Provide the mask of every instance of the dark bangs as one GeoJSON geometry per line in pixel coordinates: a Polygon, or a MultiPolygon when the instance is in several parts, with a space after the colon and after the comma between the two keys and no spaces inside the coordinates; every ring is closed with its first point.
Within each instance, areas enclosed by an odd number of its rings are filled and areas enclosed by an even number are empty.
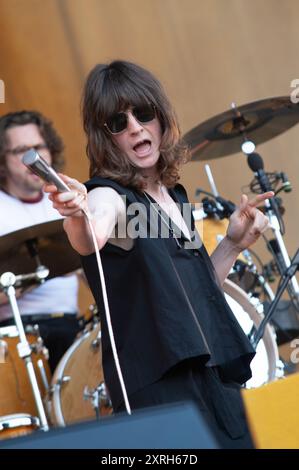
{"type": "Polygon", "coordinates": [[[136,107],[143,106],[147,104],[153,104],[158,109],[158,104],[154,95],[144,85],[138,74],[132,73],[128,74],[118,62],[114,62],[104,74],[103,79],[99,113],[98,117],[100,126],[103,126],[107,119],[120,111],[124,111],[130,107],[136,107]]]}
{"type": "Polygon", "coordinates": [[[100,176],[114,180],[125,186],[131,186],[142,191],[146,186],[146,180],[138,170],[120,150],[103,124],[114,114],[126,110],[130,107],[137,107],[150,104],[155,106],[156,114],[162,129],[162,135],[160,149],[160,158],[158,166],[161,181],[168,187],[173,187],[179,179],[178,171],[180,166],[187,160],[187,149],[180,142],[180,132],[175,113],[161,84],[151,72],[133,63],[118,60],[108,64],[98,64],[92,69],[87,78],[82,99],[82,111],[84,127],[87,137],[86,151],[90,162],[90,176],[100,176]]]}

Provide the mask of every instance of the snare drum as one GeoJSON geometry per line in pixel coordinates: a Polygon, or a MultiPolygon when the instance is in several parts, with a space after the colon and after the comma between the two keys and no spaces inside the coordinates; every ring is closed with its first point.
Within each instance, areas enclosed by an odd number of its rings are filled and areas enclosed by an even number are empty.
{"type": "Polygon", "coordinates": [[[83,332],[66,352],[60,361],[54,373],[51,388],[51,419],[54,425],[63,426],[73,423],[92,419],[112,413],[112,408],[107,393],[104,382],[101,357],[101,337],[100,324],[91,322],[83,332]]]}
{"type": "MultiPolygon", "coordinates": [[[[7,437],[10,435],[24,434],[26,431],[30,432],[38,426],[38,422],[34,417],[38,415],[32,390],[24,359],[19,358],[17,346],[19,342],[19,338],[16,326],[8,326],[0,328],[0,434],[0,438],[7,437]]],[[[32,349],[31,357],[35,372],[41,396],[45,397],[47,391],[44,381],[46,376],[49,382],[51,376],[47,361],[46,351],[43,347],[41,338],[37,335],[37,330],[32,328],[31,334],[26,333],[26,337],[32,349]]]]}
{"type": "MultiPolygon", "coordinates": [[[[255,356],[251,363],[252,378],[246,384],[246,388],[255,388],[274,380],[283,376],[283,369],[281,361],[279,359],[279,355],[275,331],[269,323],[265,329],[264,335],[258,345],[255,356]]],[[[226,299],[244,333],[248,336],[254,325],[257,329],[264,317],[262,304],[255,298],[251,298],[238,286],[229,280],[225,280],[223,287],[226,299]]]]}

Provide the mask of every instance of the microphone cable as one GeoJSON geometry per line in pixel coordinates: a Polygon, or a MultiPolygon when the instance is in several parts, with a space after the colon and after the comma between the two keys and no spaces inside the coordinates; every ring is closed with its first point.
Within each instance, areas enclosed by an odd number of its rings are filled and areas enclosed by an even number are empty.
{"type": "MultiPolygon", "coordinates": [[[[130,405],[123,377],[122,371],[120,365],[113,331],[110,312],[105,280],[99,248],[94,228],[92,224],[92,217],[89,210],[81,209],[88,223],[92,237],[93,244],[95,249],[96,258],[99,276],[100,278],[100,284],[103,296],[104,306],[105,312],[109,335],[114,360],[116,369],[120,384],[122,393],[124,400],[127,413],[130,415],[132,414],[130,405]]],[[[86,198],[86,195],[83,197],[86,198]]]]}

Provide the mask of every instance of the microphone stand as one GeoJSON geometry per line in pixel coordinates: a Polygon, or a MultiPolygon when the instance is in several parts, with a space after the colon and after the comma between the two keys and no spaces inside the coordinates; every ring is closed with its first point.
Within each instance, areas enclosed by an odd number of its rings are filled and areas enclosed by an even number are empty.
{"type": "Polygon", "coordinates": [[[290,280],[295,274],[298,268],[299,264],[299,249],[298,249],[289,266],[286,270],[281,279],[281,282],[278,288],[274,299],[270,305],[270,307],[267,313],[260,324],[257,330],[254,328],[250,335],[250,340],[255,350],[259,342],[264,334],[266,325],[270,320],[284,291],[286,288],[290,280]]]}
{"type": "MultiPolygon", "coordinates": [[[[276,259],[281,275],[291,264],[290,260],[283,238],[279,210],[274,196],[273,198],[266,200],[265,205],[266,212],[269,218],[270,225],[276,239],[278,247],[278,252],[276,255],[276,259]]],[[[295,276],[295,271],[293,275],[289,277],[287,287],[291,298],[294,302],[297,310],[299,310],[299,285],[295,276]]],[[[272,191],[271,185],[262,171],[258,169],[254,172],[263,192],[272,191]]],[[[259,156],[260,160],[263,166],[262,156],[259,156]]],[[[249,160],[247,159],[248,164],[251,170],[252,169],[249,163],[249,160]]],[[[248,158],[251,156],[246,154],[248,158]]]]}
{"type": "MultiPolygon", "coordinates": [[[[16,299],[16,291],[14,286],[17,282],[17,277],[20,278],[23,276],[16,276],[10,272],[6,272],[1,275],[0,280],[0,286],[6,295],[9,301],[12,310],[19,336],[20,340],[19,344],[17,346],[19,356],[24,360],[34,397],[40,420],[40,429],[48,432],[49,428],[41,396],[36,377],[31,357],[31,349],[26,337],[26,336],[20,313],[16,299]]],[[[37,272],[34,278],[39,278],[39,273],[37,272]]]]}

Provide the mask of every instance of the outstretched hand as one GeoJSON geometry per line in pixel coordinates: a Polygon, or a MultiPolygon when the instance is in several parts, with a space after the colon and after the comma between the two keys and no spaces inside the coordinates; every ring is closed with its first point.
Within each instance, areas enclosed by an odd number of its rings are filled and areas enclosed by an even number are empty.
{"type": "Polygon", "coordinates": [[[274,196],[274,192],[270,191],[256,196],[251,200],[249,202],[247,195],[243,194],[241,198],[241,202],[239,206],[231,216],[226,236],[234,246],[237,251],[241,252],[257,241],[261,234],[269,228],[269,220],[257,207],[262,204],[265,200],[274,196]]]}
{"type": "Polygon", "coordinates": [[[82,209],[87,211],[87,191],[85,186],[81,183],[75,179],[71,178],[66,175],[59,173],[59,175],[64,182],[68,185],[71,190],[70,192],[58,192],[56,186],[52,184],[44,184],[44,192],[50,193],[49,198],[52,202],[54,208],[63,216],[83,216],[82,209]]]}

